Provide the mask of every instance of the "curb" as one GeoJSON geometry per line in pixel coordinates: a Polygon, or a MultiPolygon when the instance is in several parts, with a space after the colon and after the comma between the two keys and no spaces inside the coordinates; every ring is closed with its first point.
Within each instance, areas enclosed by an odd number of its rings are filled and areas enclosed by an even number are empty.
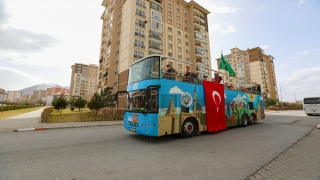
{"type": "Polygon", "coordinates": [[[77,126],[61,127],[57,127],[43,128],[45,127],[41,128],[40,127],[38,128],[28,128],[16,129],[12,131],[14,132],[30,131],[41,130],[49,130],[60,129],[75,128],[91,127],[107,126],[122,125],[124,124],[110,124],[108,125],[93,125],[81,126],[77,126]]]}

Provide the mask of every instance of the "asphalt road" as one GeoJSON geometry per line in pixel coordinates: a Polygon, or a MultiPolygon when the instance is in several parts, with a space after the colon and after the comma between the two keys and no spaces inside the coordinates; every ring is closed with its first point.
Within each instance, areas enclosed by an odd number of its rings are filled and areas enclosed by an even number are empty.
{"type": "Polygon", "coordinates": [[[266,116],[266,119],[252,126],[232,128],[218,133],[207,133],[187,139],[182,139],[177,136],[169,136],[152,139],[126,131],[122,126],[115,126],[76,128],[41,131],[0,133],[0,180],[31,179],[70,179],[74,180],[85,179],[171,179],[245,179],[254,173],[312,130],[320,122],[319,116],[306,117],[302,111],[293,111],[289,113],[274,113],[266,116]]]}

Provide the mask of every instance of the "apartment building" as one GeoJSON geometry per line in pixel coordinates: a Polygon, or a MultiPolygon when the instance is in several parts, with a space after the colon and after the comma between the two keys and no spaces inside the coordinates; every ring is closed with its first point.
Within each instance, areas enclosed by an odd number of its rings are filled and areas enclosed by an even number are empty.
{"type": "Polygon", "coordinates": [[[36,103],[40,103],[41,101],[41,103],[46,101],[47,95],[47,90],[34,90],[33,92],[32,99],[33,97],[32,101],[36,103]]]}
{"type": "Polygon", "coordinates": [[[19,101],[22,97],[22,91],[7,91],[7,99],[11,102],[19,102],[19,101]]]}
{"type": "Polygon", "coordinates": [[[23,101],[32,102],[33,98],[33,94],[24,94],[22,98],[23,101]]]}
{"type": "Polygon", "coordinates": [[[70,91],[71,90],[60,87],[54,87],[52,88],[47,88],[47,95],[58,95],[63,94],[68,96],[70,92],[70,91]]]}
{"type": "MultiPolygon", "coordinates": [[[[113,86],[116,91],[126,90],[127,84],[129,66],[140,58],[153,54],[160,54],[170,56],[191,63],[199,63],[211,69],[208,23],[208,14],[211,13],[194,1],[188,2],[181,0],[103,0],[102,5],[106,8],[101,17],[103,23],[101,40],[98,81],[98,91],[107,86],[113,86]]],[[[186,64],[182,62],[164,62],[162,68],[165,69],[164,65],[170,63],[180,74],[185,74],[186,64]]],[[[207,70],[202,69],[204,74],[211,78],[211,73],[207,70]]],[[[195,66],[190,70],[194,72],[199,71],[195,66]]]]}
{"type": "Polygon", "coordinates": [[[75,97],[81,97],[90,102],[91,98],[97,90],[96,84],[97,85],[98,66],[94,64],[87,65],[85,64],[81,64],[75,63],[75,64],[71,66],[72,71],[71,76],[70,90],[69,99],[71,99],[75,97]]]}
{"type": "MultiPolygon", "coordinates": [[[[226,77],[226,82],[232,83],[238,85],[244,85],[252,82],[260,84],[264,99],[269,98],[267,97],[278,99],[277,83],[276,80],[274,65],[273,60],[275,59],[270,55],[265,55],[264,50],[259,47],[254,48],[245,50],[241,50],[238,48],[232,48],[231,53],[224,56],[234,70],[238,79],[230,78],[226,77]]],[[[220,63],[220,58],[218,57],[217,62],[218,68],[220,63]]]]}

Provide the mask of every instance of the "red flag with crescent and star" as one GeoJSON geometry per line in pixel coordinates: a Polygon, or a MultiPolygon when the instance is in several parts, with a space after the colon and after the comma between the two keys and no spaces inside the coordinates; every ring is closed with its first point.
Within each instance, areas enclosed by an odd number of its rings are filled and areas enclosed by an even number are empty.
{"type": "Polygon", "coordinates": [[[208,81],[203,81],[204,88],[205,94],[205,98],[206,106],[205,104],[206,112],[206,119],[208,132],[216,132],[222,130],[227,129],[227,124],[225,112],[225,102],[224,89],[224,85],[222,84],[217,83],[208,81]]]}

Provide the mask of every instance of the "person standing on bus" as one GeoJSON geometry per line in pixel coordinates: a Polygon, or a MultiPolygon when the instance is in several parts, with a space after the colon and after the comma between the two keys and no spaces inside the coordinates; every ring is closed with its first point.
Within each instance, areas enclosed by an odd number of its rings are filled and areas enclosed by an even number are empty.
{"type": "Polygon", "coordinates": [[[169,64],[167,64],[166,77],[165,75],[166,78],[174,80],[175,78],[175,74],[179,73],[169,64]]]}
{"type": "Polygon", "coordinates": [[[222,79],[221,76],[218,75],[218,73],[214,73],[214,79],[213,77],[212,82],[220,83],[222,79]]]}

